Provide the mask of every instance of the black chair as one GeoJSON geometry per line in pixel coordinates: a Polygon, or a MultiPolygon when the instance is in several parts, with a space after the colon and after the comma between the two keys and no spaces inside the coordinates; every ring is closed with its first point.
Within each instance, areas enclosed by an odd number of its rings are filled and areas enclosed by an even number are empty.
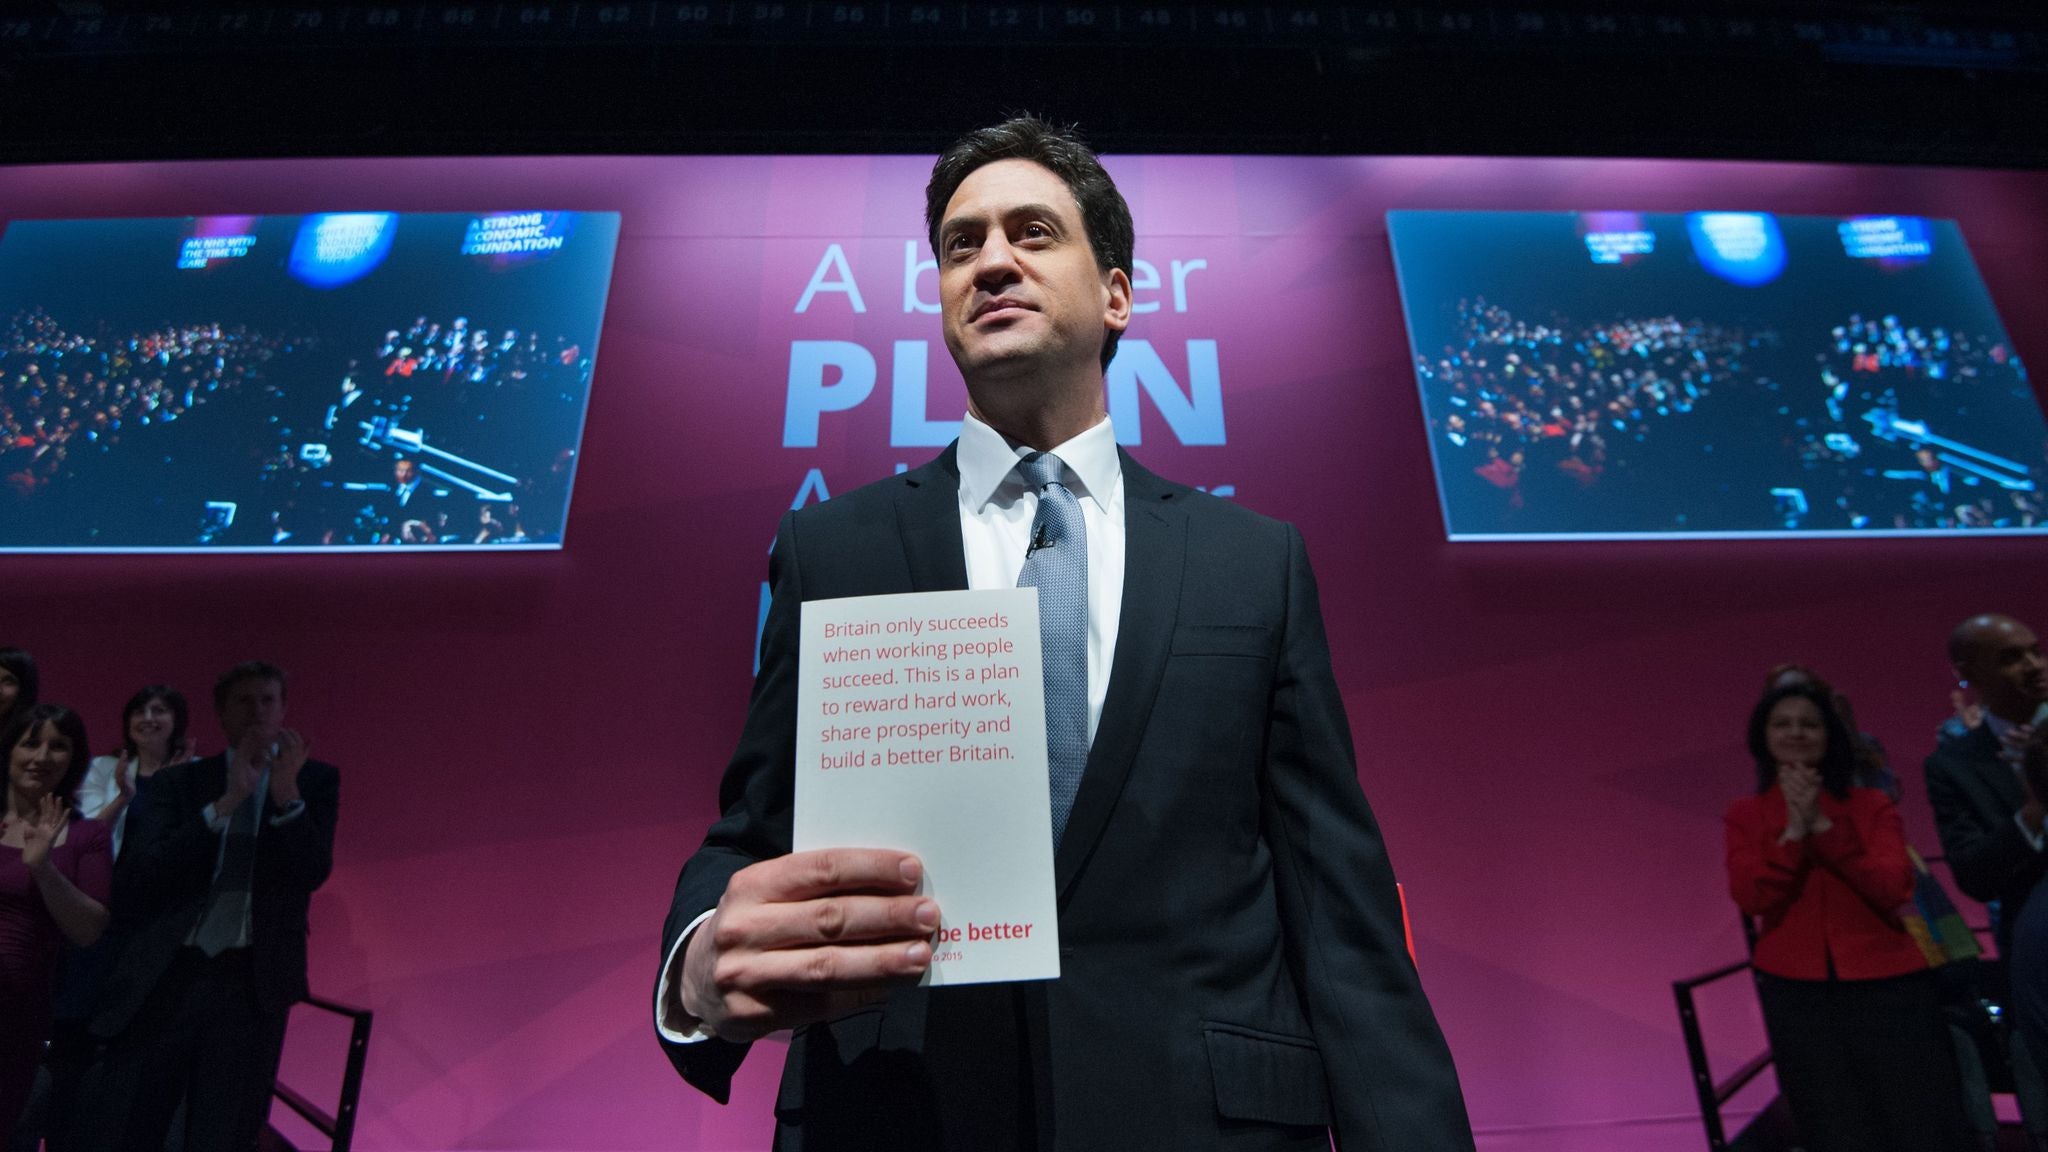
{"type": "MultiPolygon", "coordinates": [[[[1773,1057],[1769,1048],[1745,1062],[1724,1079],[1716,1082],[1711,1071],[1694,998],[1695,990],[1738,974],[1753,971],[1750,962],[1745,960],[1672,983],[1694,1084],[1710,1151],[1722,1152],[1730,1147],[1721,1110],[1729,1100],[1771,1065],[1773,1057]]],[[[1745,915],[1742,920],[1746,936],[1753,946],[1755,929],[1745,915]]]]}
{"type": "MultiPolygon", "coordinates": [[[[274,1083],[273,1095],[329,1139],[332,1152],[347,1152],[351,1148],[373,1018],[372,1011],[316,996],[309,996],[299,1003],[352,1020],[350,1042],[338,1102],[334,1113],[330,1115],[303,1095],[280,1080],[274,1083]]],[[[274,1127],[265,1132],[262,1146],[265,1152],[298,1152],[274,1127]]]]}

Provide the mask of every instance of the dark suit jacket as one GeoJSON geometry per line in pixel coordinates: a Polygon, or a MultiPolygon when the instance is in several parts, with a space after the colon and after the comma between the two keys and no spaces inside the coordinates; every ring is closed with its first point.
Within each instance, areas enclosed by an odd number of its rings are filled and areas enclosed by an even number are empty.
{"type": "Polygon", "coordinates": [[[2024,803],[2024,790],[2011,764],[2000,758],[2000,743],[1987,721],[1959,734],[1945,733],[1925,763],[1926,782],[1943,850],[1958,887],[1975,900],[2000,903],[1997,940],[2001,955],[2009,948],[2012,927],[2029,895],[2048,871],[2048,854],[2034,851],[2022,835],[2014,816],[2024,803]]]}
{"type": "Polygon", "coordinates": [[[396,536],[405,522],[417,519],[433,527],[437,514],[449,510],[451,493],[447,486],[432,478],[422,476],[414,487],[409,497],[401,505],[399,491],[395,486],[377,494],[376,510],[385,530],[396,536]]]}
{"type": "MultiPolygon", "coordinates": [[[[109,1038],[123,1031],[177,955],[205,908],[221,839],[206,825],[202,809],[219,798],[225,787],[226,758],[218,756],[163,768],[138,795],[125,827],[123,848],[115,867],[112,910],[125,943],[105,986],[91,1026],[96,1034],[109,1038]]],[[[332,765],[309,759],[300,771],[300,791],[306,807],[300,817],[280,825],[264,824],[259,830],[251,902],[251,946],[255,991],[264,1012],[281,1012],[306,995],[306,940],[309,897],[329,876],[338,803],[338,770],[332,765]]]]}
{"type": "MultiPolygon", "coordinates": [[[[976,1126],[1002,1112],[1004,1087],[1023,1083],[1039,1148],[1327,1149],[1330,1130],[1345,1149],[1416,1152],[1473,1147],[1453,1064],[1406,952],[1392,870],[1362,792],[1305,551],[1294,528],[1155,477],[1124,455],[1128,557],[1119,632],[1105,708],[1056,862],[1062,976],[1054,981],[1016,986],[901,990],[879,1009],[796,1031],[777,1104],[779,1148],[969,1148],[983,1143],[976,1126]]],[[[800,602],[811,599],[966,588],[954,448],[924,467],[788,515],[771,559],[772,598],[748,720],[720,790],[723,816],[682,871],[664,934],[663,955],[742,867],[790,850],[800,602]]],[[[684,1078],[722,1101],[745,1047],[714,1040],[665,1048],[684,1078]]]]}

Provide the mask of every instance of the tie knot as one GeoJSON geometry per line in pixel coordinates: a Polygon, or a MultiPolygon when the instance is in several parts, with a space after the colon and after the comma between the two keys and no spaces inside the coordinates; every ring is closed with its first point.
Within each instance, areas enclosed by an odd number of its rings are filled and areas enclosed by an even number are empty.
{"type": "Polygon", "coordinates": [[[1037,452],[1021,458],[1017,465],[1017,470],[1024,483],[1034,491],[1042,491],[1047,485],[1064,482],[1065,464],[1060,458],[1050,452],[1037,452]]]}

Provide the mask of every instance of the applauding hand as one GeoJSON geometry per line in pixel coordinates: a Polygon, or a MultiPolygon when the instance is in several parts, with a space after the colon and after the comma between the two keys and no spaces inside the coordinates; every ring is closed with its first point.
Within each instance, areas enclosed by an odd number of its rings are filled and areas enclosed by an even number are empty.
{"type": "Polygon", "coordinates": [[[1957,720],[1967,729],[1973,730],[1982,724],[1984,719],[1984,711],[1981,705],[1971,700],[1965,691],[1959,688],[1951,690],[1950,699],[1957,720]]]}
{"type": "Polygon", "coordinates": [[[287,807],[300,799],[298,783],[300,773],[307,759],[309,743],[293,729],[281,729],[277,735],[277,750],[271,773],[269,797],[272,804],[279,807],[287,807]]]}
{"type": "Polygon", "coordinates": [[[51,851],[67,822],[68,813],[63,802],[53,794],[45,794],[41,799],[36,810],[23,825],[22,840],[22,858],[24,864],[32,874],[39,874],[49,867],[51,851]]]}
{"type": "Polygon", "coordinates": [[[270,757],[269,749],[273,737],[258,728],[251,728],[243,733],[235,745],[223,792],[214,809],[217,817],[225,819],[253,794],[260,781],[264,768],[270,757]]]}
{"type": "Polygon", "coordinates": [[[1778,768],[1778,783],[1787,805],[1787,826],[1781,842],[1802,839],[1810,833],[1824,832],[1833,825],[1819,809],[1820,773],[1816,766],[1806,763],[1781,763],[1778,768]]]}

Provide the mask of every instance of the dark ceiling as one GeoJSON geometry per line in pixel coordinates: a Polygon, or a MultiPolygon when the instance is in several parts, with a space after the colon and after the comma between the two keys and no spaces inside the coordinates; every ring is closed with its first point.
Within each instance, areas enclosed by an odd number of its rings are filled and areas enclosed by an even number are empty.
{"type": "Polygon", "coordinates": [[[1272,6],[741,2],[635,3],[16,5],[0,18],[0,161],[242,156],[575,152],[927,151],[972,124],[1022,107],[1081,122],[1105,150],[1713,156],[2040,167],[2048,162],[2048,28],[2038,5],[2000,2],[1891,4],[1587,2],[1272,6]]]}

